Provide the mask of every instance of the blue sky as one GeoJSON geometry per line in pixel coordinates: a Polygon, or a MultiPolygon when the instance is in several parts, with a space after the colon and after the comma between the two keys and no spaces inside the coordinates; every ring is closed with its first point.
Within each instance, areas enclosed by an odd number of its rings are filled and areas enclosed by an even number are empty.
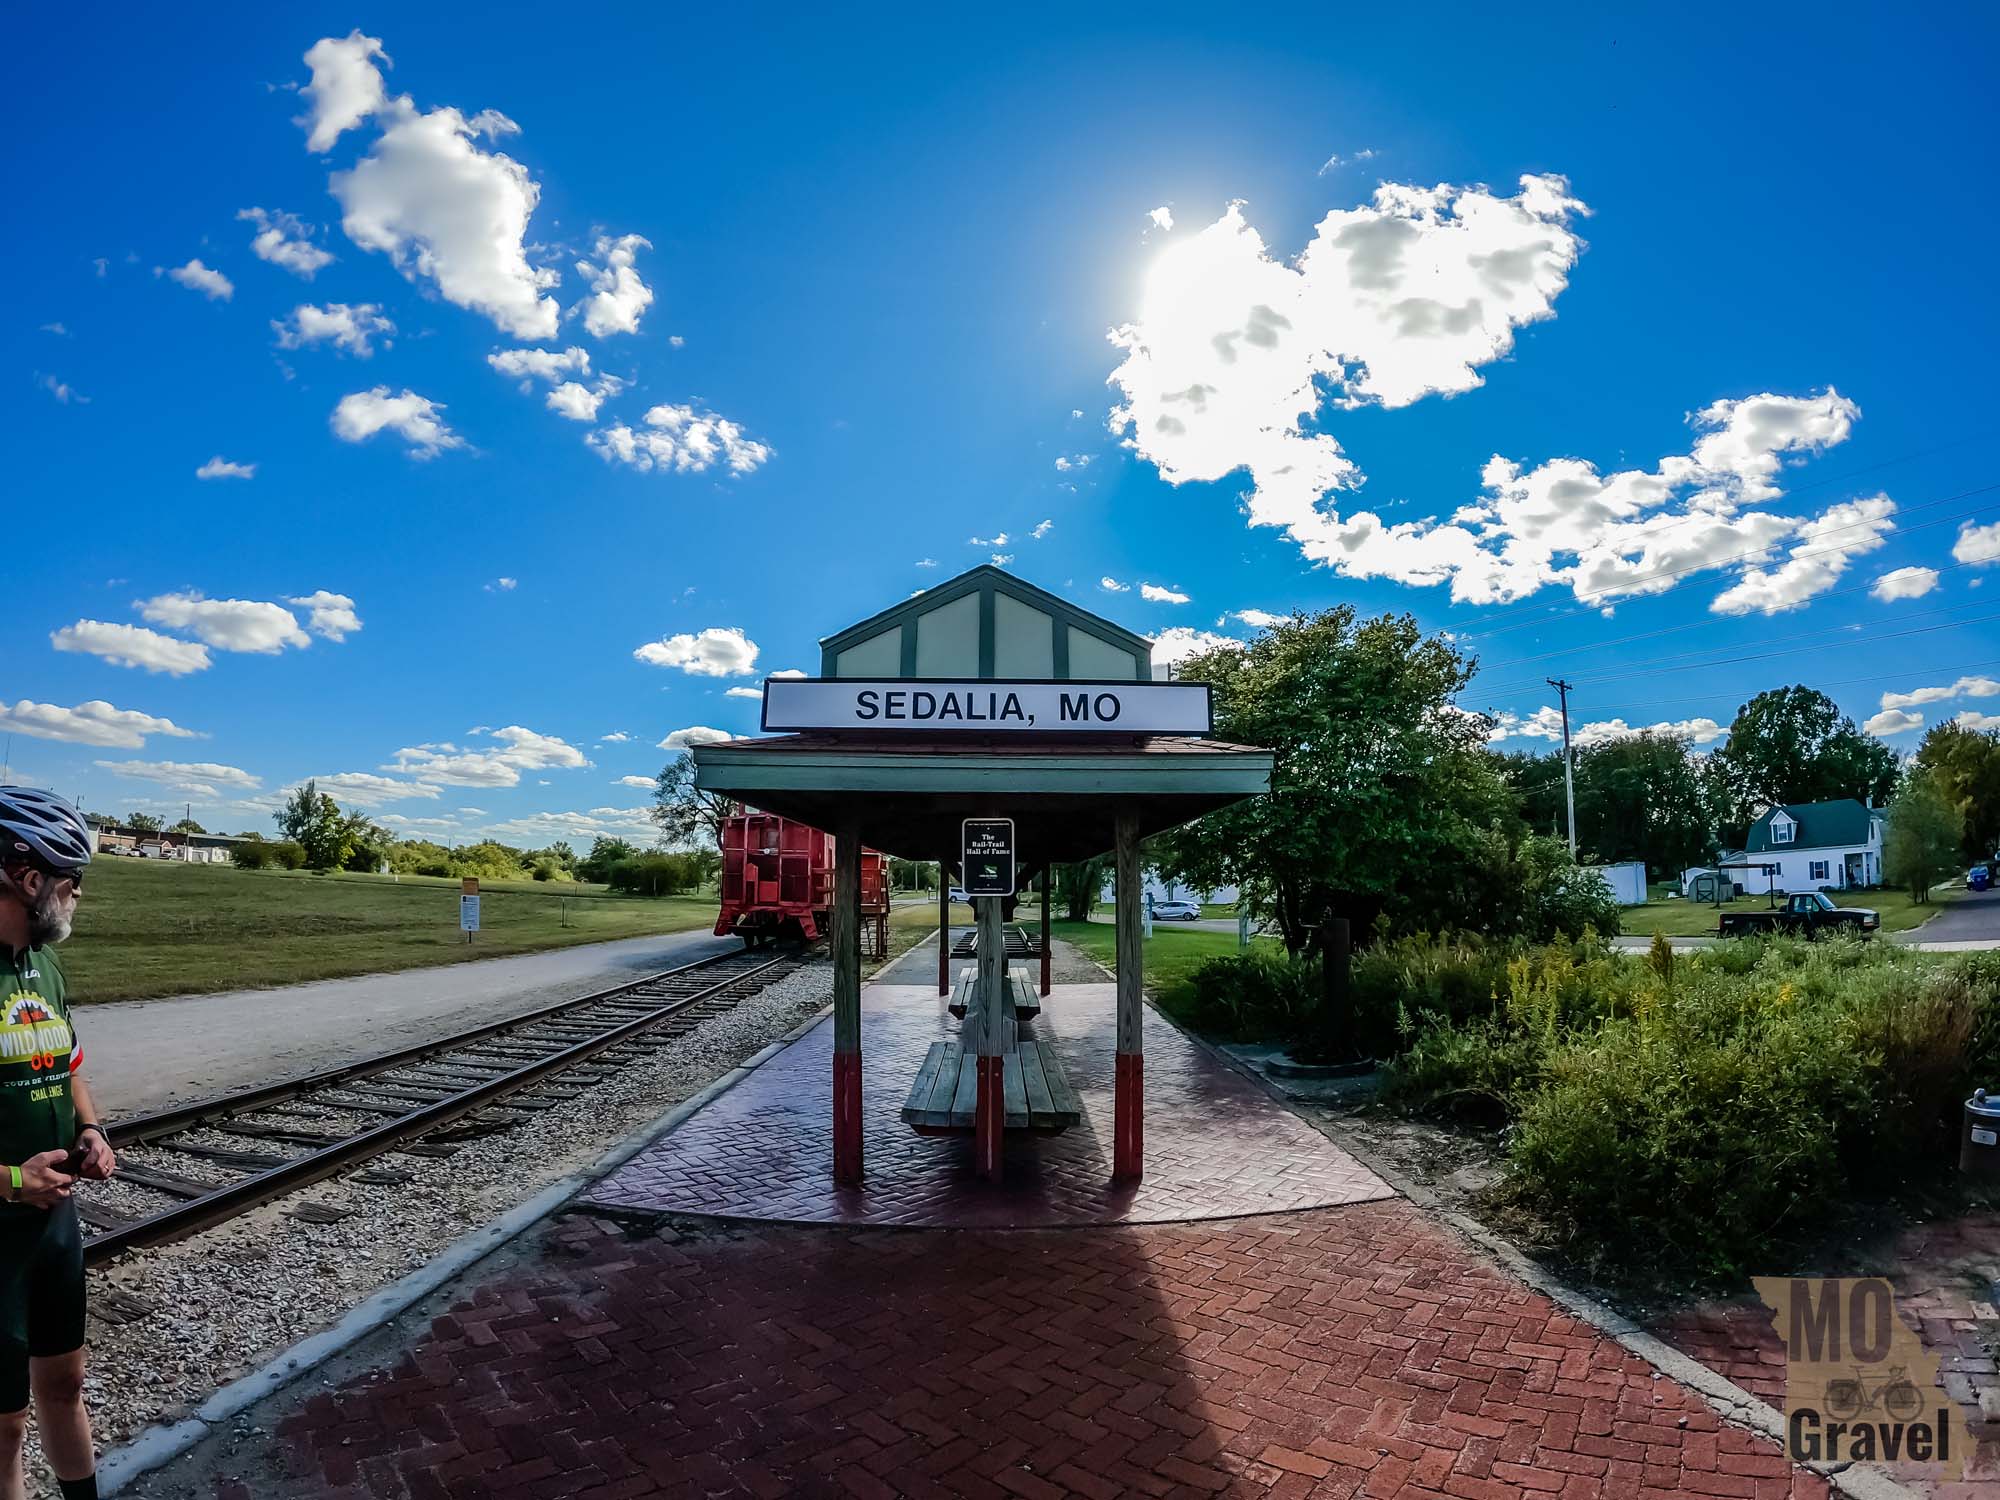
{"type": "Polygon", "coordinates": [[[816,666],[818,637],[988,558],[1179,650],[1268,614],[1345,602],[1458,632],[1487,665],[1466,697],[1512,748],[1548,747],[1545,675],[1568,675],[1577,725],[1687,724],[1707,746],[1751,693],[1793,680],[1819,684],[1901,750],[1941,719],[2000,712],[2000,477],[1990,464],[1995,23],[1973,7],[1763,19],[1741,8],[1409,17],[1050,11],[941,25],[936,13],[594,11],[565,26],[527,8],[216,7],[153,29],[36,12],[3,65],[16,231],[0,249],[10,603],[0,627],[0,722],[14,773],[108,810],[195,808],[209,827],[267,827],[270,800],[309,775],[406,833],[530,842],[632,829],[675,730],[752,731],[764,673],[816,666]]]}

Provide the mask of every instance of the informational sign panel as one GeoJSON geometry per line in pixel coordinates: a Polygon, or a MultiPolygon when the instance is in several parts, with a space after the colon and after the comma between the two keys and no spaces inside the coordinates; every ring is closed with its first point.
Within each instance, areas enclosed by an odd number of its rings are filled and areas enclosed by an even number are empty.
{"type": "Polygon", "coordinates": [[[1055,734],[1208,734],[1213,725],[1208,684],[1182,682],[937,679],[824,679],[772,678],[764,684],[762,727],[765,731],[886,731],[908,733],[1055,734]]]}
{"type": "Polygon", "coordinates": [[[469,934],[480,931],[480,897],[476,894],[466,895],[462,894],[460,902],[460,922],[461,930],[469,934]]]}
{"type": "Polygon", "coordinates": [[[1014,824],[1012,819],[965,819],[962,824],[962,868],[964,873],[962,889],[971,897],[1007,897],[1015,894],[1015,857],[1014,824]]]}

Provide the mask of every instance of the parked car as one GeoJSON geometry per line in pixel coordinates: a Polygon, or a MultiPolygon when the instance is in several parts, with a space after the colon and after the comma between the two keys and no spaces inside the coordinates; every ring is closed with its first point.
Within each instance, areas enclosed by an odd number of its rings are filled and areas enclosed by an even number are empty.
{"type": "Polygon", "coordinates": [[[1828,931],[1846,931],[1865,938],[1873,935],[1880,925],[1879,913],[1871,909],[1839,906],[1822,891],[1793,893],[1779,909],[1766,911],[1724,912],[1720,918],[1719,934],[1725,937],[1780,933],[1816,937],[1828,931]]]}
{"type": "Polygon", "coordinates": [[[1969,890],[1977,892],[1986,891],[1992,885],[1990,866],[1982,864],[1973,867],[1967,872],[1966,881],[1969,890]]]}
{"type": "Polygon", "coordinates": [[[958,904],[967,903],[970,899],[965,891],[958,887],[954,886],[948,890],[948,898],[951,903],[958,904]]]}
{"type": "Polygon", "coordinates": [[[1171,900],[1155,900],[1152,905],[1152,915],[1155,921],[1196,921],[1201,915],[1201,908],[1197,902],[1175,899],[1171,900]]]}

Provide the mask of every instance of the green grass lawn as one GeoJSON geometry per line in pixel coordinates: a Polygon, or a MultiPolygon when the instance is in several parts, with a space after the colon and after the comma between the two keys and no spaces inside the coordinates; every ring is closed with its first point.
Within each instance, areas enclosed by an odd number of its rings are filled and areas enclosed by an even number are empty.
{"type": "MultiPolygon", "coordinates": [[[[1716,936],[1719,912],[1769,910],[1770,900],[1762,895],[1746,897],[1717,906],[1685,900],[1657,901],[1620,910],[1623,935],[1648,937],[1657,932],[1672,936],[1716,936]]],[[[1883,933],[1913,929],[1939,911],[1956,893],[1934,890],[1930,904],[1917,906],[1907,892],[1886,889],[1837,894],[1832,897],[1838,905],[1872,908],[1880,913],[1883,933]]]]}
{"type": "MultiPolygon", "coordinates": [[[[1143,943],[1144,984],[1147,991],[1168,1012],[1178,1014],[1189,996],[1191,973],[1206,960],[1239,952],[1236,935],[1156,923],[1153,937],[1143,943]]],[[[1115,926],[1098,922],[1075,923],[1058,920],[1052,924],[1052,937],[1068,942],[1115,972],[1115,926]]],[[[1274,938],[1252,938],[1255,945],[1277,945],[1274,938]]]]}
{"type": "Polygon", "coordinates": [[[457,879],[239,870],[229,866],[105,858],[91,864],[74,934],[60,954],[76,1002],[107,1001],[273,985],[442,964],[605,940],[709,928],[716,916],[712,895],[645,899],[611,895],[600,886],[522,881],[482,881],[481,931],[469,945],[459,930],[457,879]]]}

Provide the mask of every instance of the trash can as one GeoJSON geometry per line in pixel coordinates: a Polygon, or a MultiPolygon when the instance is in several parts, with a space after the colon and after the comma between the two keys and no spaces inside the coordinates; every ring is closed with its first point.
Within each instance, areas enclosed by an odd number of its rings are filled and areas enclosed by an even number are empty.
{"type": "Polygon", "coordinates": [[[1985,1089],[1979,1088],[1964,1106],[1964,1128],[1959,1165],[1962,1173],[1981,1178],[2000,1179],[2000,1097],[1990,1097],[1985,1089]]]}

